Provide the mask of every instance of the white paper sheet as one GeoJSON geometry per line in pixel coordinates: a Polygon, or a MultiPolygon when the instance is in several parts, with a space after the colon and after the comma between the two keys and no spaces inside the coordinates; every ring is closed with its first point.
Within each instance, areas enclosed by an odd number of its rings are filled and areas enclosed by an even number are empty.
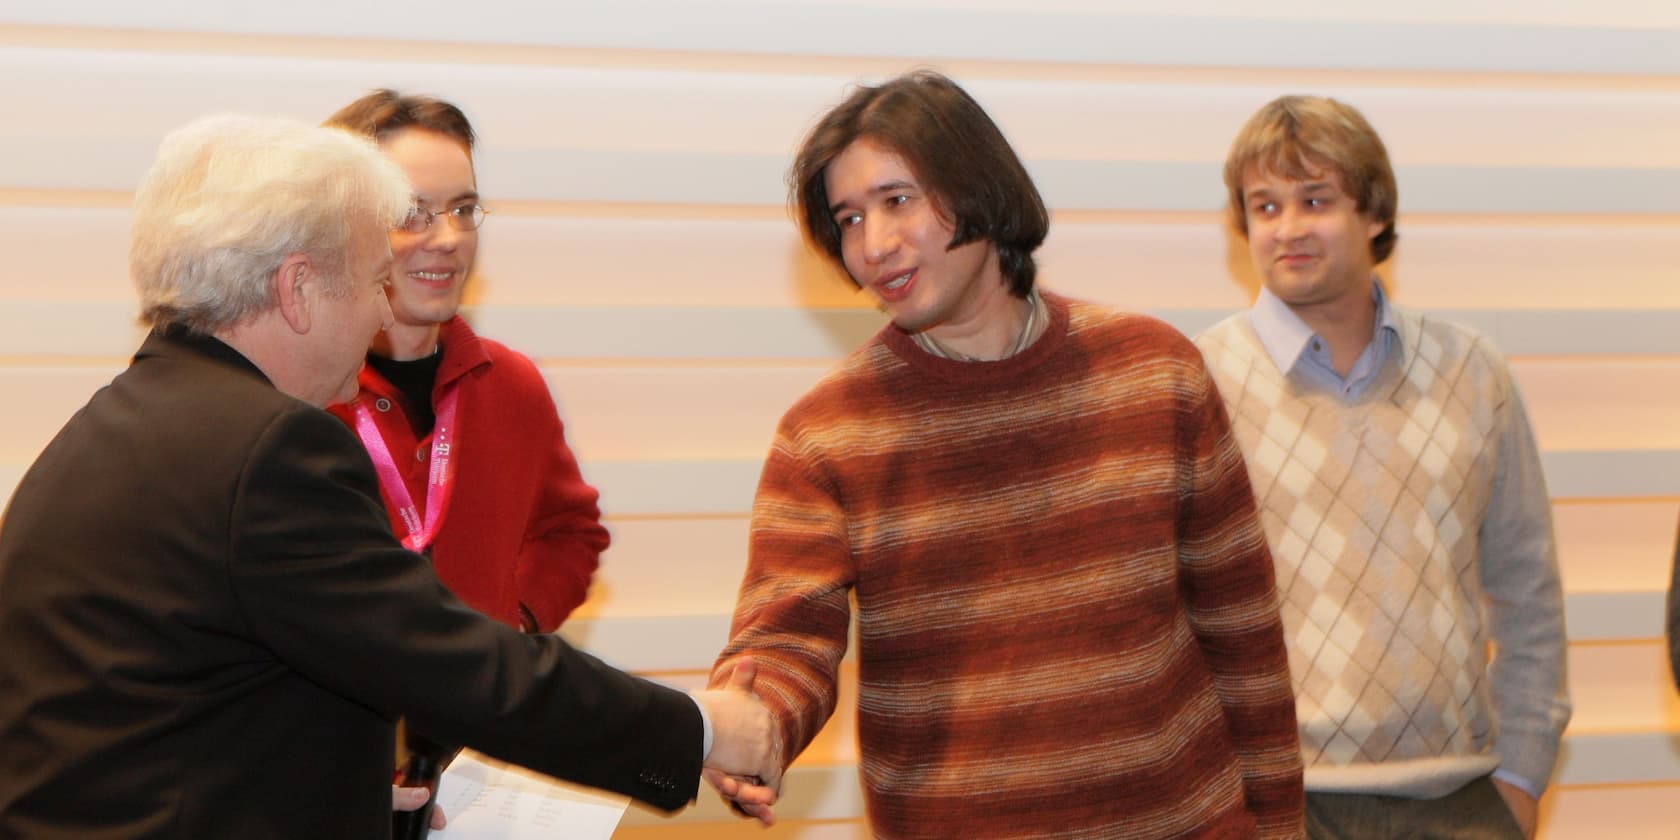
{"type": "Polygon", "coordinates": [[[443,808],[448,821],[447,829],[430,833],[437,840],[551,840],[558,837],[579,840],[610,840],[628,804],[627,797],[570,784],[484,756],[466,749],[449,766],[439,784],[437,803],[443,808]]]}

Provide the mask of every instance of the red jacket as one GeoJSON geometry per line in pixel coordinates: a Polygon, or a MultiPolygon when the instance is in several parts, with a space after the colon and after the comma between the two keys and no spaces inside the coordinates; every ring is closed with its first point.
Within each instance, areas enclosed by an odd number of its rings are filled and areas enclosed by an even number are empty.
{"type": "MultiPolygon", "coordinates": [[[[531,360],[494,341],[478,337],[459,316],[441,326],[442,357],[433,391],[433,404],[451,383],[460,382],[454,451],[456,485],[431,551],[438,576],[465,603],[509,625],[521,626],[521,604],[532,614],[538,630],[553,631],[583,600],[609,535],[601,524],[597,490],[583,481],[545,381],[531,360]]],[[[406,415],[406,398],[369,365],[361,371],[358,399],[366,401],[416,505],[424,512],[430,460],[430,435],[418,441],[406,415]]],[[[381,493],[399,539],[407,532],[386,492],[381,493]]],[[[348,404],[329,409],[354,429],[354,413],[348,404]]]]}

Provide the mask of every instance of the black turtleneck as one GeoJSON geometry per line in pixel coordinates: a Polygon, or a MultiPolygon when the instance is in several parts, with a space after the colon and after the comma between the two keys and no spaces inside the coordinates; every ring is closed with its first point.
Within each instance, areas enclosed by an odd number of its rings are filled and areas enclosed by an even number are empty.
{"type": "Polygon", "coordinates": [[[438,350],[427,356],[415,360],[397,361],[369,353],[366,362],[397,389],[405,398],[410,409],[407,413],[407,418],[418,439],[429,435],[435,423],[435,417],[432,395],[442,357],[440,345],[438,350]]]}

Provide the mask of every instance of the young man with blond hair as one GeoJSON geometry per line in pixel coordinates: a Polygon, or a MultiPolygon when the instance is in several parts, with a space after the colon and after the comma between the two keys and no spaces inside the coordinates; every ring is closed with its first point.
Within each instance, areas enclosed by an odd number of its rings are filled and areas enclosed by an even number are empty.
{"type": "Polygon", "coordinates": [[[1449,840],[1530,837],[1570,712],[1564,680],[1564,618],[1548,498],[1535,443],[1515,384],[1500,354],[1475,331],[1394,307],[1374,270],[1396,245],[1397,184],[1380,137],[1356,110],[1332,99],[1289,96],[1270,102],[1247,122],[1233,145],[1224,170],[1233,220],[1264,284],[1252,309],[1232,316],[1196,339],[1219,386],[1243,451],[1275,561],[1298,707],[1310,836],[1345,840],[1403,836],[1449,840]]]}

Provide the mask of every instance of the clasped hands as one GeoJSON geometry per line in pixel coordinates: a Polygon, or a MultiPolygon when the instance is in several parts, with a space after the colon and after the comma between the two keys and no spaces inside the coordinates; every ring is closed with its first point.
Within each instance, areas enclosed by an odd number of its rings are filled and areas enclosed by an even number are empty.
{"type": "MultiPolygon", "coordinates": [[[[696,692],[694,696],[704,707],[713,727],[713,746],[703,762],[703,776],[739,813],[758,819],[766,826],[774,824],[773,806],[777,799],[781,778],[782,747],[779,728],[766,707],[750,690],[756,673],[756,665],[749,659],[737,664],[723,688],[696,692]]],[[[393,809],[403,811],[413,810],[424,804],[430,793],[424,788],[393,787],[393,809]]],[[[430,825],[434,830],[444,828],[446,819],[441,809],[433,808],[430,825]]]]}
{"type": "Polygon", "coordinates": [[[768,826],[774,824],[773,806],[777,799],[781,783],[783,751],[779,727],[765,705],[751,690],[757,667],[750,658],[736,664],[722,688],[698,692],[694,695],[704,706],[713,728],[713,747],[704,762],[703,776],[735,810],[768,826]]]}

